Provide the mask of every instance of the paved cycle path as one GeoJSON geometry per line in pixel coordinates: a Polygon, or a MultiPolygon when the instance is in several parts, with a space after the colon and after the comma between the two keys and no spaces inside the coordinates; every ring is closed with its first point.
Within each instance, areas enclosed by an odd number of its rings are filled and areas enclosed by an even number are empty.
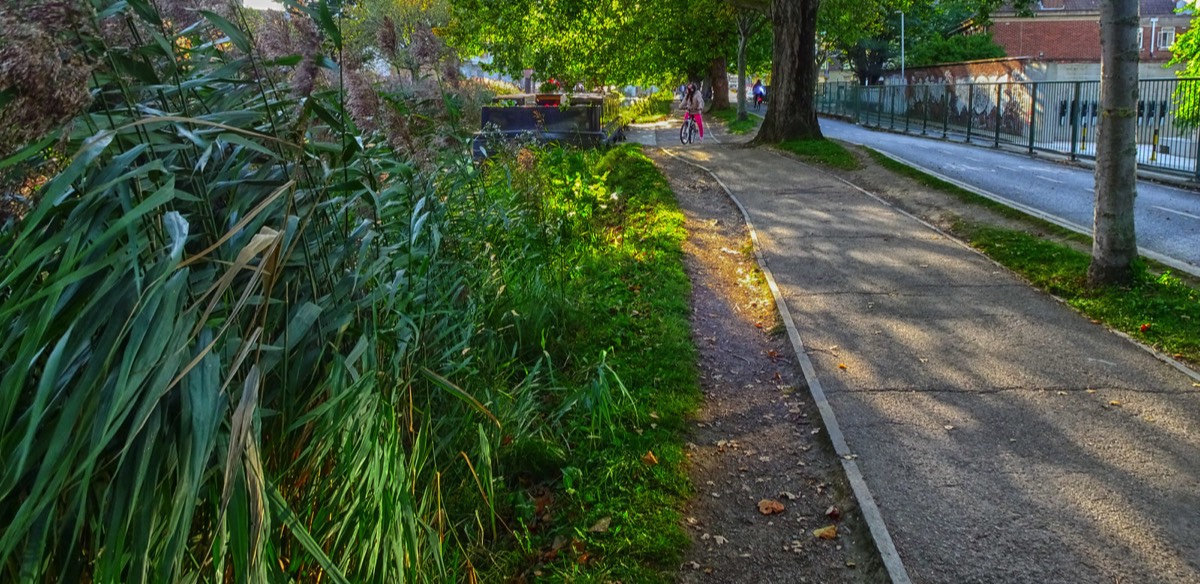
{"type": "Polygon", "coordinates": [[[658,130],[657,143],[675,155],[711,169],[744,206],[825,394],[913,583],[1200,583],[1200,392],[1195,380],[1136,345],[1092,322],[981,256],[916,219],[808,165],[769,151],[713,142],[683,147],[670,140],[670,128],[658,130]]]}

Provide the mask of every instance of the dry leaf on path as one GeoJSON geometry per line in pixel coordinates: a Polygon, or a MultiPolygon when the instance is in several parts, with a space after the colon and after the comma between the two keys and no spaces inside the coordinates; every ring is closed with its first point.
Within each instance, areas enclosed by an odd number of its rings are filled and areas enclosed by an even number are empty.
{"type": "Polygon", "coordinates": [[[1119,407],[1122,406],[1122,402],[1118,400],[1111,400],[1109,403],[1110,406],[1115,406],[1119,407]]]}
{"type": "Polygon", "coordinates": [[[831,540],[837,537],[837,525],[830,525],[825,527],[814,530],[813,535],[818,538],[822,539],[831,540]]]}
{"type": "Polygon", "coordinates": [[[596,522],[596,523],[589,528],[589,531],[595,533],[600,533],[607,532],[612,521],[611,517],[604,517],[596,522]]]}
{"type": "Polygon", "coordinates": [[[652,451],[648,451],[641,459],[642,462],[648,465],[657,465],[659,462],[657,458],[652,451]]]}
{"type": "Polygon", "coordinates": [[[828,518],[834,521],[839,521],[842,516],[840,509],[836,506],[831,505],[826,511],[825,514],[828,518]]]}
{"type": "Polygon", "coordinates": [[[839,363],[838,366],[839,369],[845,370],[847,369],[847,365],[844,363],[839,363]]]}
{"type": "Polygon", "coordinates": [[[728,539],[723,536],[717,535],[713,537],[713,538],[716,543],[716,544],[721,545],[728,543],[728,539]]]}
{"type": "Polygon", "coordinates": [[[785,506],[778,501],[771,499],[761,499],[758,504],[758,509],[761,514],[766,515],[781,513],[785,510],[785,506]]]}

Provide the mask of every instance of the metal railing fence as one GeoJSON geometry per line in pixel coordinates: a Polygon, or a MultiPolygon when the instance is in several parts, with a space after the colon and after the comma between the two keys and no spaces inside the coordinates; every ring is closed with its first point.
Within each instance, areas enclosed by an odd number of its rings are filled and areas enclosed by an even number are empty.
{"type": "MultiPolygon", "coordinates": [[[[996,146],[1014,146],[1033,151],[1056,152],[1074,159],[1095,157],[1095,131],[1099,114],[1099,81],[977,83],[861,86],[853,83],[828,83],[817,85],[818,113],[850,118],[861,125],[996,146]]],[[[1194,108],[1200,100],[1200,79],[1140,80],[1137,113],[1137,146],[1139,166],[1200,179],[1199,127],[1176,119],[1180,106],[1194,108]]]]}

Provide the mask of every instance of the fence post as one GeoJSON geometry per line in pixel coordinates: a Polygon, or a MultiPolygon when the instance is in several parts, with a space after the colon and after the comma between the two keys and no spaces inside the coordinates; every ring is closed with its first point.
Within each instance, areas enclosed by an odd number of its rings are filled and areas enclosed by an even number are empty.
{"type": "Polygon", "coordinates": [[[890,105],[891,103],[890,122],[890,129],[895,130],[896,104],[896,94],[895,87],[892,87],[890,92],[891,96],[890,105]]]}
{"type": "Polygon", "coordinates": [[[924,89],[923,110],[923,116],[922,135],[927,135],[927,130],[929,118],[930,94],[929,85],[925,85],[924,89]]]}
{"type": "Polygon", "coordinates": [[[1073,99],[1070,111],[1071,121],[1071,129],[1070,127],[1071,139],[1069,156],[1072,161],[1077,160],[1080,122],[1082,105],[1081,98],[1081,82],[1075,82],[1073,90],[1073,99]]]}
{"type": "Polygon", "coordinates": [[[998,83],[996,90],[996,109],[994,119],[995,126],[994,139],[994,147],[999,148],[1000,142],[1000,133],[1002,117],[1002,108],[1001,104],[1003,84],[998,83]]]}
{"type": "Polygon", "coordinates": [[[1038,91],[1038,82],[1033,82],[1030,101],[1029,128],[1028,151],[1031,155],[1034,151],[1036,128],[1037,97],[1038,91]]]}
{"type": "Polygon", "coordinates": [[[973,96],[975,87],[973,83],[968,85],[969,90],[968,95],[968,106],[967,125],[966,142],[970,144],[972,131],[974,108],[974,101],[973,96]]]}
{"type": "Polygon", "coordinates": [[[905,109],[905,128],[904,132],[907,134],[910,129],[911,106],[909,102],[909,92],[907,91],[908,87],[907,81],[905,81],[905,85],[903,86],[902,97],[902,103],[905,109]]]}
{"type": "Polygon", "coordinates": [[[880,86],[878,92],[877,115],[876,124],[876,128],[882,128],[882,116],[884,108],[884,95],[886,86],[880,86]]]}
{"type": "Polygon", "coordinates": [[[861,102],[861,86],[855,83],[853,92],[854,96],[854,107],[855,123],[862,123],[861,109],[862,111],[861,102]]]}
{"type": "Polygon", "coordinates": [[[950,102],[949,97],[949,84],[943,84],[943,139],[947,139],[948,135],[949,107],[950,102]]]}

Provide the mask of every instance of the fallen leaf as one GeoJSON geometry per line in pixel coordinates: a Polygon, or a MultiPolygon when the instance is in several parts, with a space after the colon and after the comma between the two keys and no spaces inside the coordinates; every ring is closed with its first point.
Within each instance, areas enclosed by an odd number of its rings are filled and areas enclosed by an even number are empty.
{"type": "Polygon", "coordinates": [[[828,518],[834,521],[839,521],[842,516],[842,514],[839,508],[833,505],[832,505],[826,510],[825,514],[828,518]]]}
{"type": "Polygon", "coordinates": [[[763,499],[759,501],[758,506],[759,512],[764,515],[768,515],[782,513],[785,509],[784,505],[778,501],[771,499],[763,499]]]}
{"type": "Polygon", "coordinates": [[[779,497],[790,500],[794,500],[799,499],[797,495],[791,492],[784,491],[779,493],[779,497]]]}
{"type": "Polygon", "coordinates": [[[825,527],[814,530],[813,535],[818,538],[822,539],[831,540],[837,537],[837,525],[830,525],[825,527]]]}
{"type": "Polygon", "coordinates": [[[763,323],[761,322],[757,322],[755,325],[756,328],[762,329],[763,327],[763,323]]]}
{"type": "Polygon", "coordinates": [[[847,365],[844,363],[839,363],[838,366],[839,369],[845,370],[847,369],[847,365]]]}
{"type": "Polygon", "coordinates": [[[953,430],[956,428],[952,425],[946,425],[945,424],[944,429],[948,431],[953,430]]]}
{"type": "Polygon", "coordinates": [[[611,522],[611,517],[604,517],[596,522],[596,523],[589,528],[589,531],[595,533],[602,533],[607,532],[610,526],[611,522]]]}
{"type": "Polygon", "coordinates": [[[713,537],[714,541],[719,545],[723,545],[727,543],[728,543],[728,539],[723,536],[718,535],[713,537]]]}
{"type": "Polygon", "coordinates": [[[1144,333],[1145,332],[1149,329],[1151,328],[1152,324],[1150,323],[1145,323],[1141,325],[1140,324],[1139,330],[1144,333]]]}
{"type": "Polygon", "coordinates": [[[651,465],[657,465],[659,462],[657,458],[652,451],[648,451],[641,459],[644,464],[651,465]]]}
{"type": "Polygon", "coordinates": [[[1110,400],[1109,405],[1118,407],[1122,406],[1122,403],[1118,400],[1110,400]]]}

